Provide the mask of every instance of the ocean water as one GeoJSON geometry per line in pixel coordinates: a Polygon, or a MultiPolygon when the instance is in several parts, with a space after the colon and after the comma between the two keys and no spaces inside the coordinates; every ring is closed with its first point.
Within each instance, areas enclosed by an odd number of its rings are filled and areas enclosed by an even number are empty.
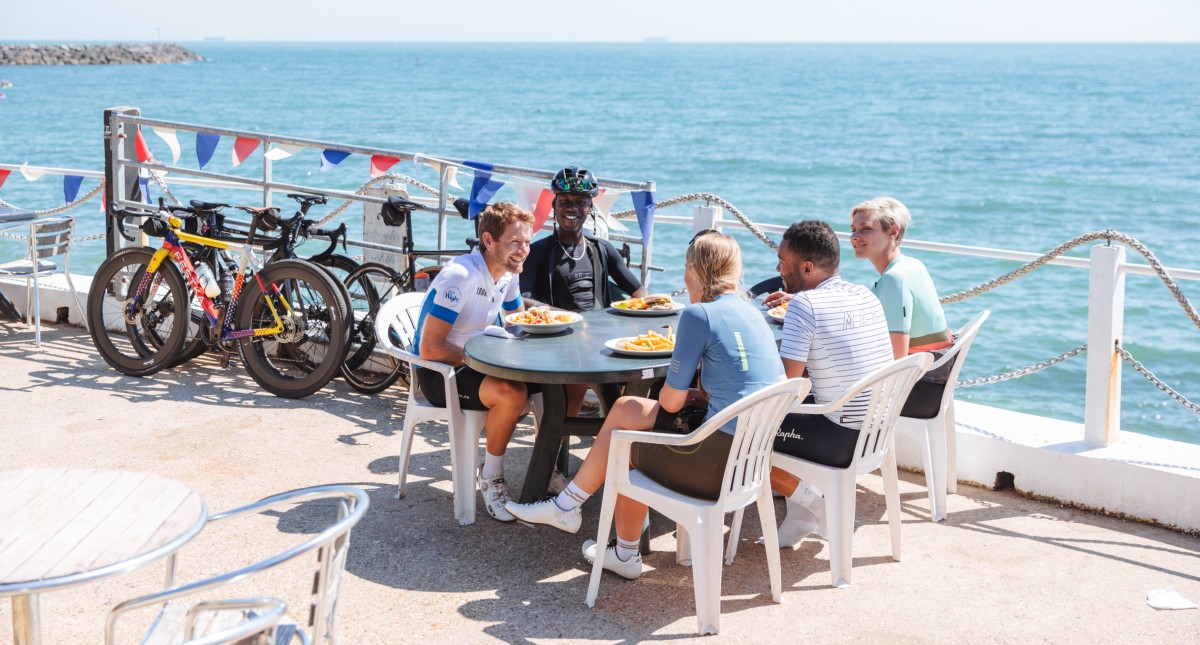
{"type": "MultiPolygon", "coordinates": [[[[185,43],[209,61],[189,65],[2,68],[0,77],[14,82],[0,102],[0,162],[102,170],[102,109],[135,105],[148,117],[541,168],[582,165],[608,177],[656,181],[659,201],[684,193],[712,192],[730,201],[755,221],[783,224],[817,217],[846,232],[850,207],[871,196],[892,195],[907,203],[915,217],[908,238],[1041,252],[1085,232],[1112,227],[1144,241],[1168,266],[1196,269],[1200,234],[1200,45],[821,45],[263,44],[185,43]]],[[[1083,270],[1049,266],[990,293],[946,307],[953,327],[985,307],[993,311],[962,373],[967,379],[1025,366],[1086,343],[1087,279],[1083,270]]],[[[1200,402],[1200,333],[1155,278],[1127,278],[1125,348],[1184,395],[1200,402]]],[[[1066,419],[1083,419],[1084,355],[1019,380],[959,391],[965,399],[1066,419]]],[[[1128,368],[1124,369],[1122,428],[1200,443],[1200,420],[1128,368]]],[[[366,158],[352,157],[328,172],[319,172],[316,152],[308,151],[274,166],[277,180],[354,190],[368,179],[366,158]]],[[[1015,268],[1016,263],[910,251],[928,264],[942,294],[963,290],[1015,268]]],[[[681,253],[691,231],[661,226],[656,233],[654,287],[681,287],[681,253]]],[[[29,183],[15,172],[0,189],[0,200],[40,210],[62,204],[62,185],[56,176],[29,183]]],[[[772,275],[775,261],[769,248],[742,234],[748,284],[772,275]]],[[[180,197],[252,203],[256,195],[178,188],[180,197]]],[[[81,235],[102,230],[97,201],[76,210],[81,235]]],[[[869,282],[874,271],[847,251],[841,272],[851,281],[869,282]]],[[[75,270],[91,270],[103,255],[102,242],[79,247],[75,270]]],[[[229,172],[231,143],[224,140],[207,169],[229,172]]],[[[434,183],[432,170],[403,163],[394,170],[434,183]]],[[[181,165],[196,167],[193,142],[184,138],[181,165]]],[[[262,164],[251,159],[232,173],[256,176],[262,164]]],[[[161,158],[169,154],[163,142],[147,132],[148,145],[161,158]]],[[[1183,281],[1184,293],[1200,304],[1200,283],[1183,281]]],[[[690,206],[661,210],[662,214],[689,214],[690,206]]],[[[14,243],[0,241],[0,253],[13,254],[14,243]]],[[[469,232],[458,224],[450,239],[469,232]]]]}

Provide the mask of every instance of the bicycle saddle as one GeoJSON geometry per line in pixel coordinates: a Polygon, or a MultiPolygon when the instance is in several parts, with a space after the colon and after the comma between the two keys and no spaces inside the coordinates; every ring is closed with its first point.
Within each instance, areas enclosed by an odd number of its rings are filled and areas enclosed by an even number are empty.
{"type": "Polygon", "coordinates": [[[192,207],[197,210],[204,211],[217,210],[228,207],[228,204],[218,203],[211,203],[193,199],[189,202],[192,207]]]}

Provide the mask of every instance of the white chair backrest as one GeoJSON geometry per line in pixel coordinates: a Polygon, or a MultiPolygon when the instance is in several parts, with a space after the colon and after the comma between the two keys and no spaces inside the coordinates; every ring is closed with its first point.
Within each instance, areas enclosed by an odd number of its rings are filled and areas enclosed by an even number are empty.
{"type": "Polygon", "coordinates": [[[944,365],[947,361],[956,360],[949,374],[944,396],[952,396],[955,383],[968,351],[984,321],[989,317],[991,311],[985,309],[977,314],[955,333],[955,342],[952,348],[941,357],[929,369],[934,370],[944,365]]]}
{"type": "Polygon", "coordinates": [[[770,459],[775,437],[786,413],[808,393],[811,383],[808,379],[794,378],[774,384],[741,399],[715,415],[696,430],[697,434],[706,434],[710,428],[718,432],[721,426],[736,417],[736,428],[725,470],[723,486],[717,504],[733,505],[748,503],[759,495],[770,467],[770,459]]]}
{"type": "MultiPolygon", "coordinates": [[[[397,347],[396,340],[400,343],[398,348],[419,356],[419,348],[413,346],[417,327],[426,292],[404,292],[396,295],[381,305],[377,311],[375,328],[378,343],[385,347],[397,347]]],[[[420,386],[416,374],[417,366],[409,362],[409,387],[410,397],[420,405],[431,406],[420,386]]]]}
{"type": "Polygon", "coordinates": [[[865,390],[871,390],[871,398],[866,410],[855,453],[850,467],[859,476],[879,469],[886,456],[900,412],[914,385],[934,361],[931,354],[922,352],[902,358],[862,379],[847,390],[854,393],[848,399],[865,390]]]}

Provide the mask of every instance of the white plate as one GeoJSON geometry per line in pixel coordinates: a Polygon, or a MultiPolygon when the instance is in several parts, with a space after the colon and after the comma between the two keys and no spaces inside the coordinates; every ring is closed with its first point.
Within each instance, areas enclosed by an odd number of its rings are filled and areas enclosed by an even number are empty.
{"type": "Polygon", "coordinates": [[[779,324],[783,324],[785,320],[785,316],[778,316],[768,311],[766,314],[769,319],[779,324]]]}
{"type": "Polygon", "coordinates": [[[605,341],[604,345],[615,353],[629,356],[652,357],[660,357],[669,356],[673,353],[673,349],[650,351],[629,350],[625,349],[621,346],[624,341],[636,339],[636,337],[624,337],[612,339],[605,341]]]}
{"type": "Polygon", "coordinates": [[[642,317],[667,316],[675,314],[687,306],[683,303],[674,300],[672,309],[664,310],[642,310],[626,309],[617,307],[615,303],[609,307],[609,311],[623,315],[642,317]]]}
{"type": "Polygon", "coordinates": [[[578,313],[570,312],[555,312],[559,314],[571,316],[571,321],[567,322],[540,324],[522,323],[512,320],[518,313],[510,314],[504,318],[506,324],[513,325],[519,328],[523,331],[529,334],[551,334],[561,332],[576,322],[580,321],[582,318],[578,313]]]}

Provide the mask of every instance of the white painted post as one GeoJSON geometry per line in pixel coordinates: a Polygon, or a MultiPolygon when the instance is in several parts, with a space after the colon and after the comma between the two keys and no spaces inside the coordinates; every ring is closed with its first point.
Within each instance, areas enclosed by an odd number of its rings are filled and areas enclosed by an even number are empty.
{"type": "Polygon", "coordinates": [[[693,234],[706,229],[720,229],[723,210],[721,206],[697,205],[693,209],[693,234]]]}
{"type": "Polygon", "coordinates": [[[1085,441],[1099,445],[1110,445],[1120,440],[1121,358],[1115,351],[1115,344],[1120,342],[1123,335],[1125,276],[1119,267],[1125,262],[1126,248],[1122,245],[1097,245],[1091,249],[1090,259],[1087,366],[1085,400],[1085,441]]]}

